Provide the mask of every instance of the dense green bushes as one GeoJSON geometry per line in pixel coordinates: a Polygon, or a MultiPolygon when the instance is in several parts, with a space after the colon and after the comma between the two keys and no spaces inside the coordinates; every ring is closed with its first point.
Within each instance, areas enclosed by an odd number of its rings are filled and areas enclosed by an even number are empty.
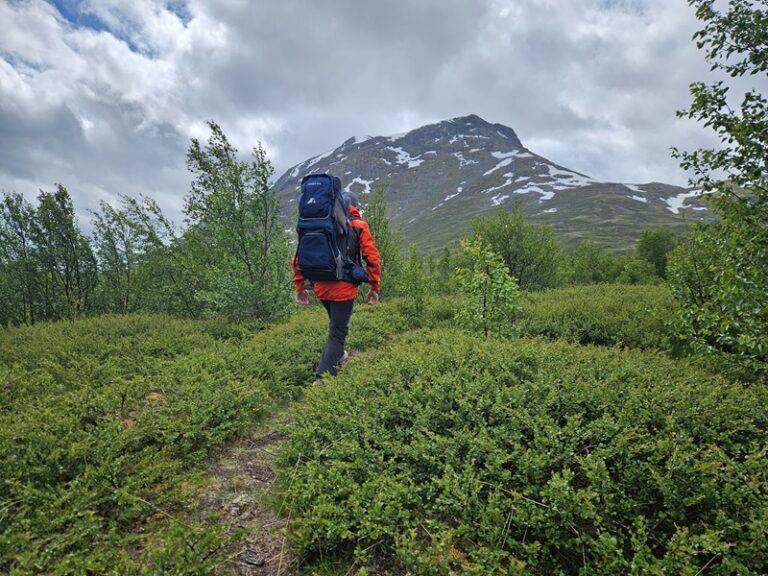
{"type": "Polygon", "coordinates": [[[665,323],[673,309],[673,301],[668,289],[661,285],[630,285],[606,284],[575,287],[527,294],[523,304],[523,310],[518,322],[520,329],[524,334],[545,336],[549,338],[561,338],[581,344],[619,345],[640,348],[670,349],[671,343],[665,323]]]}
{"type": "Polygon", "coordinates": [[[0,499],[9,504],[3,514],[0,547],[0,570],[18,573],[42,572],[60,574],[130,570],[131,562],[125,547],[141,543],[127,534],[134,523],[155,513],[152,505],[163,505],[170,490],[205,454],[265,408],[269,399],[266,387],[255,377],[246,357],[236,358],[237,345],[208,336],[203,323],[176,321],[163,317],[140,316],[136,317],[108,317],[71,323],[48,324],[9,331],[0,336],[1,366],[8,371],[2,383],[7,401],[0,419],[0,499]]]}
{"type": "MultiPolygon", "coordinates": [[[[182,555],[174,567],[181,573],[206,573],[216,558],[203,543],[213,538],[209,530],[198,534],[180,529],[172,521],[167,530],[169,542],[163,542],[161,528],[154,529],[152,545],[134,530],[138,523],[175,504],[174,488],[201,464],[210,451],[247,427],[278,402],[292,397],[309,382],[325,335],[325,311],[313,310],[253,335],[236,326],[213,322],[181,321],[162,316],[111,316],[0,331],[0,502],[0,572],[65,574],[80,573],[133,572],[137,565],[166,568],[176,546],[195,549],[200,554],[182,555]]],[[[360,308],[354,316],[350,346],[360,349],[381,344],[387,337],[410,326],[394,305],[360,308]]]]}
{"type": "MultiPolygon", "coordinates": [[[[598,284],[564,288],[522,294],[520,312],[511,320],[515,325],[510,328],[511,332],[531,336],[541,336],[551,339],[562,339],[580,344],[617,345],[633,348],[648,348],[668,351],[672,349],[671,333],[667,326],[667,321],[675,306],[668,288],[662,285],[639,285],[598,284]]],[[[434,298],[429,307],[432,319],[452,322],[463,301],[461,296],[434,298]]]]}
{"type": "MultiPolygon", "coordinates": [[[[575,573],[586,557],[591,573],[624,573],[632,560],[641,572],[694,573],[713,557],[708,572],[743,565],[758,574],[764,551],[765,468],[757,458],[765,447],[765,389],[745,390],[655,354],[522,341],[480,340],[438,327],[455,323],[456,297],[427,300],[419,318],[405,300],[355,310],[348,345],[353,350],[378,349],[378,355],[353,361],[338,378],[311,395],[285,458],[294,466],[300,454],[305,455],[286,501],[294,512],[296,541],[305,553],[359,549],[382,559],[394,559],[418,573],[442,573],[446,567],[479,573],[519,569],[519,573],[575,573]],[[432,330],[399,337],[417,325],[432,330]]],[[[162,316],[111,316],[4,330],[0,335],[0,569],[12,573],[149,572],[205,574],[213,570],[224,535],[215,524],[198,526],[183,516],[184,484],[191,483],[211,452],[285,400],[296,398],[310,380],[326,330],[325,312],[315,308],[275,325],[240,325],[217,321],[181,321],[162,316]]],[[[662,319],[671,301],[663,287],[598,285],[526,295],[518,325],[526,333],[581,342],[667,348],[662,319]]]]}
{"type": "Polygon", "coordinates": [[[515,342],[481,339],[441,330],[414,334],[405,341],[352,364],[341,376],[311,393],[299,414],[283,460],[291,471],[284,479],[285,503],[291,512],[293,542],[306,558],[340,554],[364,564],[374,561],[416,574],[701,574],[764,574],[768,568],[768,476],[765,465],[768,420],[764,408],[768,395],[763,387],[747,388],[704,374],[655,353],[520,340],[515,342]]]}

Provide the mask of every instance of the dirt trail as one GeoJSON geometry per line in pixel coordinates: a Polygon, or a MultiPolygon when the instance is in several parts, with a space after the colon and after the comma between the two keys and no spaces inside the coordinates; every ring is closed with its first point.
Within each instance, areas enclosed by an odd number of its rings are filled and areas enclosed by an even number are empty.
{"type": "MultiPolygon", "coordinates": [[[[199,497],[196,513],[200,518],[213,517],[226,525],[229,533],[239,529],[247,533],[246,539],[233,547],[228,556],[219,566],[219,572],[232,571],[241,576],[294,576],[299,573],[298,561],[292,554],[284,534],[290,518],[281,517],[272,500],[274,486],[280,472],[277,461],[281,447],[286,440],[292,404],[271,415],[259,428],[236,442],[225,450],[208,469],[206,487],[199,497]]],[[[361,353],[356,350],[349,350],[349,361],[361,353]]]]}
{"type": "Polygon", "coordinates": [[[221,518],[229,526],[229,530],[244,529],[247,534],[245,540],[238,543],[229,556],[220,566],[221,571],[232,571],[243,576],[291,576],[296,574],[296,565],[284,536],[287,520],[276,513],[270,501],[278,472],[277,459],[281,446],[287,438],[285,431],[289,421],[285,411],[271,417],[256,431],[241,439],[225,451],[208,471],[210,482],[201,496],[198,511],[203,517],[212,514],[221,518]]]}

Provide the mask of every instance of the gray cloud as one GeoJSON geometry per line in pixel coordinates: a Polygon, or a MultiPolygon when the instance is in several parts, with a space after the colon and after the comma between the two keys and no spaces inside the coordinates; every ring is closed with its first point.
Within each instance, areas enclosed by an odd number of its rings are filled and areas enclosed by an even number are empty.
{"type": "Polygon", "coordinates": [[[708,77],[708,69],[690,39],[698,25],[684,0],[483,0],[434,0],[381,2],[285,0],[281,1],[191,0],[187,3],[146,0],[60,0],[58,8],[41,0],[0,2],[4,35],[0,36],[0,189],[16,189],[31,195],[60,181],[68,185],[82,210],[122,193],[154,195],[176,219],[190,179],[184,167],[184,152],[190,136],[205,136],[205,119],[217,119],[244,153],[260,139],[266,144],[279,172],[310,156],[331,149],[351,135],[395,133],[449,117],[471,113],[514,127],[527,146],[559,163],[601,179],[632,182],[655,180],[684,184],[686,177],[669,156],[669,146],[711,145],[711,136],[695,125],[675,118],[675,110],[688,104],[687,84],[708,77]]]}

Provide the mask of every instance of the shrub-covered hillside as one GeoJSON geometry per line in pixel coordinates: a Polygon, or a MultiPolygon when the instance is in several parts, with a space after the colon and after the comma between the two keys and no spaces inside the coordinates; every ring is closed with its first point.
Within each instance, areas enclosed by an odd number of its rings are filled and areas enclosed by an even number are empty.
{"type": "Polygon", "coordinates": [[[222,321],[185,321],[157,315],[113,316],[8,329],[0,333],[0,501],[0,569],[11,574],[147,573],[204,574],[238,569],[227,562],[238,539],[252,537],[223,519],[192,516],[212,456],[278,410],[294,420],[282,457],[281,492],[275,508],[287,516],[293,570],[341,569],[396,574],[502,573],[541,574],[691,573],[762,574],[767,568],[768,501],[766,388],[760,384],[748,386],[695,368],[686,360],[671,359],[664,318],[672,305],[665,288],[597,285],[524,295],[510,338],[501,338],[457,330],[462,297],[427,299],[418,307],[407,299],[356,309],[348,344],[357,354],[340,375],[311,390],[312,368],[324,338],[326,315],[316,308],[274,324],[233,324],[222,321]]]}
{"type": "Polygon", "coordinates": [[[298,415],[284,459],[291,472],[285,475],[286,501],[293,518],[291,536],[299,551],[314,559],[341,554],[363,566],[368,565],[397,574],[700,574],[706,565],[709,574],[764,574],[768,566],[768,415],[765,410],[768,393],[764,387],[747,388],[695,370],[654,353],[525,340],[507,341],[471,337],[448,329],[416,333],[396,345],[358,361],[337,379],[309,395],[298,415]]]}
{"type": "MultiPolygon", "coordinates": [[[[311,381],[313,364],[324,337],[323,314],[315,310],[263,329],[219,322],[174,320],[162,315],[113,316],[11,329],[0,333],[0,572],[18,574],[132,573],[142,565],[153,574],[171,566],[183,573],[192,566],[206,574],[205,567],[220,560],[213,554],[216,531],[194,531],[162,516],[182,503],[178,488],[204,464],[210,452],[257,422],[277,406],[293,398],[311,381]],[[147,535],[143,523],[159,517],[167,522],[155,523],[147,535]]],[[[350,345],[361,351],[408,327],[394,305],[359,310],[354,320],[350,345]]]]}
{"type": "Polygon", "coordinates": [[[668,328],[664,325],[675,307],[668,287],[661,285],[634,285],[606,284],[599,286],[583,286],[526,294],[519,323],[523,333],[563,339],[582,344],[617,345],[640,348],[667,349],[671,347],[668,328]]]}

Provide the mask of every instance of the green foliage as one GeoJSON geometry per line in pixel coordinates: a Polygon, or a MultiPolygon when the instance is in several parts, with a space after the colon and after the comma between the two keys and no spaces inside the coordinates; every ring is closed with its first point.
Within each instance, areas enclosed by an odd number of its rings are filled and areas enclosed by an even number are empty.
{"type": "MultiPolygon", "coordinates": [[[[719,149],[675,153],[684,168],[693,171],[692,184],[708,195],[720,220],[720,225],[695,231],[686,251],[681,249],[675,256],[675,269],[670,278],[682,309],[676,325],[679,334],[692,349],[718,357],[729,356],[755,377],[764,377],[768,363],[768,341],[766,337],[768,322],[768,289],[765,279],[768,274],[768,99],[755,89],[744,94],[738,107],[733,105],[734,99],[725,80],[712,84],[696,83],[691,86],[693,101],[689,109],[678,113],[682,117],[695,119],[714,130],[720,142],[719,149]],[[710,280],[708,284],[692,277],[698,273],[710,280]]],[[[704,50],[712,68],[736,78],[748,75],[758,75],[764,79],[768,70],[768,9],[764,1],[731,0],[722,8],[710,0],[689,0],[704,26],[695,36],[699,48],[704,50]]]]}
{"type": "Polygon", "coordinates": [[[401,231],[393,229],[389,218],[386,197],[384,189],[379,187],[372,192],[369,198],[364,199],[363,210],[364,217],[369,226],[374,241],[380,253],[382,270],[382,295],[398,294],[398,278],[403,262],[402,254],[403,244],[403,237],[401,231]]]}
{"type": "Polygon", "coordinates": [[[429,270],[430,284],[436,293],[441,294],[449,294],[455,292],[457,288],[455,276],[455,270],[461,266],[457,252],[446,246],[439,252],[439,256],[431,258],[429,270]]]}
{"type": "Polygon", "coordinates": [[[43,290],[49,318],[72,318],[88,310],[97,279],[96,261],[88,239],[82,235],[77,226],[74,207],[70,196],[66,188],[59,183],[54,193],[44,192],[39,193],[33,237],[43,277],[43,290]]]}
{"type": "Polygon", "coordinates": [[[32,323],[44,314],[42,295],[42,275],[36,253],[33,236],[35,228],[35,210],[19,193],[11,194],[5,193],[0,204],[0,324],[9,324],[32,323]]]}
{"type": "Polygon", "coordinates": [[[4,389],[0,433],[0,499],[7,502],[0,541],[0,570],[62,574],[81,573],[86,565],[91,573],[130,572],[131,560],[125,548],[140,545],[140,538],[130,533],[134,523],[165,508],[172,489],[208,452],[260,413],[269,399],[266,387],[237,353],[237,346],[207,335],[208,325],[154,316],[106,317],[13,330],[0,335],[0,372],[4,389]]]}
{"type": "Polygon", "coordinates": [[[191,317],[221,316],[238,320],[275,317],[287,312],[290,293],[289,241],[278,219],[280,209],[269,181],[274,170],[262,146],[255,148],[251,162],[241,161],[220,127],[210,121],[211,137],[205,145],[193,138],[187,157],[188,165],[195,177],[186,202],[187,227],[180,236],[153,199],[121,196],[118,207],[102,202],[98,211],[93,213],[93,242],[83,235],[78,228],[73,203],[65,187],[58,185],[55,193],[41,192],[34,208],[19,194],[4,194],[0,202],[0,324],[30,324],[40,320],[71,318],[94,312],[160,311],[191,317]]]}
{"type": "Polygon", "coordinates": [[[123,312],[142,310],[163,310],[151,300],[151,295],[162,289],[163,282],[167,277],[162,268],[171,266],[167,256],[169,244],[176,239],[173,226],[163,215],[161,210],[155,201],[146,197],[136,198],[121,196],[119,208],[104,202],[100,202],[100,210],[93,215],[93,243],[99,264],[100,283],[97,289],[98,309],[102,311],[123,312]]]}
{"type": "Polygon", "coordinates": [[[397,292],[403,295],[401,305],[406,317],[410,318],[415,325],[419,325],[424,317],[429,287],[423,259],[418,253],[415,245],[411,245],[398,277],[397,292]]]}
{"type": "Polygon", "coordinates": [[[672,346],[666,322],[675,310],[673,299],[669,289],[662,285],[635,286],[614,284],[564,288],[525,295],[518,325],[523,334],[555,339],[559,338],[576,343],[666,350],[670,351],[672,346]]]}
{"type": "Polygon", "coordinates": [[[553,230],[547,225],[527,222],[524,214],[518,205],[508,211],[500,210],[496,217],[480,217],[472,222],[473,235],[487,244],[499,255],[511,274],[517,281],[522,290],[536,290],[560,286],[564,281],[564,259],[559,245],[555,240],[553,230]]]}
{"type": "Polygon", "coordinates": [[[674,248],[676,244],[676,239],[674,234],[669,228],[659,228],[655,229],[644,229],[636,246],[637,255],[642,258],[653,264],[656,275],[662,278],[666,278],[667,259],[670,253],[674,248]]]}
{"type": "Polygon", "coordinates": [[[520,290],[514,278],[509,275],[508,270],[500,258],[490,247],[478,240],[463,241],[463,250],[468,261],[468,268],[459,268],[456,272],[457,281],[464,296],[461,308],[456,317],[458,323],[473,332],[480,332],[487,337],[491,334],[510,335],[515,332],[514,319],[519,310],[520,290]]]}
{"type": "Polygon", "coordinates": [[[705,355],[737,372],[744,378],[764,378],[768,373],[768,296],[764,282],[768,269],[765,259],[768,255],[754,245],[761,240],[745,238],[741,235],[724,233],[720,229],[723,225],[695,226],[685,242],[672,253],[669,266],[669,282],[679,305],[673,324],[678,337],[693,352],[705,355]],[[737,267],[737,260],[740,265],[750,262],[747,268],[737,267]]]}
{"type": "Polygon", "coordinates": [[[595,284],[614,281],[618,274],[618,266],[614,257],[592,241],[586,240],[580,242],[571,258],[572,273],[571,280],[574,284],[595,284]]]}
{"type": "Polygon", "coordinates": [[[480,339],[445,330],[416,334],[352,364],[339,377],[311,393],[297,416],[283,459],[288,471],[283,479],[284,503],[291,518],[290,535],[298,553],[307,558],[354,557],[358,565],[368,562],[391,566],[395,573],[432,574],[599,574],[764,574],[768,563],[768,483],[765,472],[765,448],[768,443],[765,409],[768,393],[764,387],[747,388],[713,377],[654,353],[603,349],[539,341],[480,339]]]}
{"type": "Polygon", "coordinates": [[[659,278],[656,274],[656,268],[653,263],[644,258],[640,257],[636,252],[630,252],[617,259],[618,274],[615,281],[622,284],[649,284],[658,282],[659,278]]]}
{"type": "MultiPolygon", "coordinates": [[[[156,574],[164,568],[174,573],[204,573],[214,561],[223,535],[204,527],[187,529],[177,493],[180,483],[207,461],[211,451],[247,428],[278,403],[294,398],[312,379],[314,365],[325,338],[327,317],[317,308],[251,335],[246,328],[217,321],[182,321],[159,315],[103,316],[96,318],[10,329],[0,332],[0,517],[0,572],[18,574],[136,573],[139,567],[156,574]],[[171,524],[154,526],[149,542],[137,527],[158,514],[171,524]]],[[[381,345],[390,335],[408,329],[410,322],[395,304],[359,308],[353,317],[349,346],[359,350],[381,345]]]]}
{"type": "Polygon", "coordinates": [[[90,243],[77,226],[74,207],[70,195],[64,186],[58,185],[54,192],[39,192],[37,207],[33,207],[19,194],[4,194],[0,206],[0,324],[31,323],[43,318],[54,319],[76,317],[92,308],[97,278],[97,265],[90,243]]]}
{"type": "Polygon", "coordinates": [[[279,206],[270,183],[274,168],[260,145],[254,150],[251,162],[238,161],[236,150],[216,122],[209,121],[211,134],[205,146],[193,138],[187,154],[187,165],[196,178],[186,199],[185,212],[192,232],[187,239],[190,262],[203,272],[200,284],[194,288],[194,297],[205,313],[220,314],[236,319],[274,316],[283,312],[289,299],[288,254],[288,240],[278,220],[279,206]]]}

